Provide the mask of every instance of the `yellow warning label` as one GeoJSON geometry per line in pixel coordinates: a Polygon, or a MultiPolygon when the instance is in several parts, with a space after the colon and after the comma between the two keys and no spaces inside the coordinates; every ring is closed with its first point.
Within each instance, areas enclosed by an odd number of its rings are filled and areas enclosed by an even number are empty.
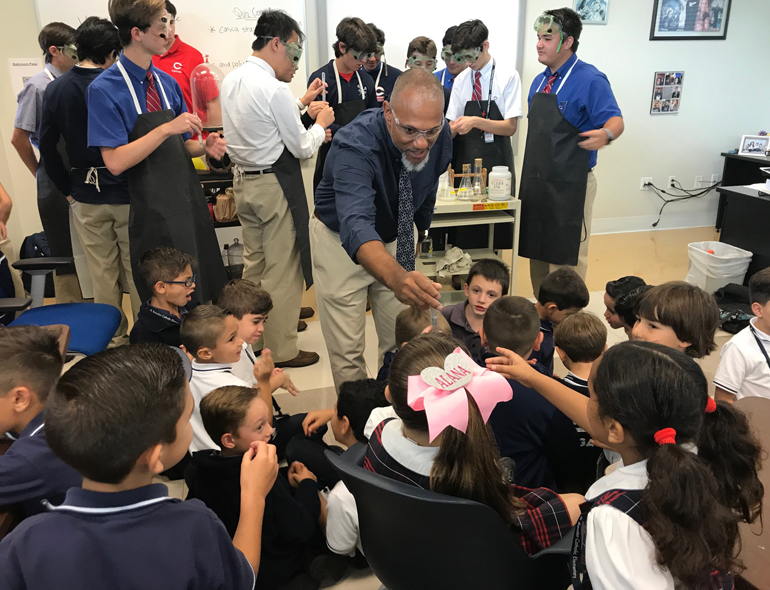
{"type": "Polygon", "coordinates": [[[499,202],[497,203],[478,203],[473,205],[473,211],[479,211],[502,210],[508,210],[508,202],[499,202]]]}

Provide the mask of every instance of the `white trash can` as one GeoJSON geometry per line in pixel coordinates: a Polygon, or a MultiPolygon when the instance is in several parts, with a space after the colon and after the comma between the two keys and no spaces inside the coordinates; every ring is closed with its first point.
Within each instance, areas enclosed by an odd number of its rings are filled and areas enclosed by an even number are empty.
{"type": "Polygon", "coordinates": [[[708,241],[688,244],[689,262],[689,269],[685,281],[704,289],[707,293],[712,293],[731,283],[743,284],[753,253],[722,242],[708,241]]]}

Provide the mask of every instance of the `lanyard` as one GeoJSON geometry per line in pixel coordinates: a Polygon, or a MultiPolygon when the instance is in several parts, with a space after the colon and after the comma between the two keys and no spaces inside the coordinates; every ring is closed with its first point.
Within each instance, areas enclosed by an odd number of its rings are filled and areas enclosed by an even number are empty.
{"type": "MultiPolygon", "coordinates": [[[[559,85],[559,92],[563,87],[565,83],[566,83],[572,72],[572,71],[579,61],[576,57],[576,61],[573,64],[569,70],[567,74],[562,80],[559,85]]],[[[546,79],[546,74],[543,74],[543,79],[537,91],[539,93],[544,84],[546,79]]],[[[552,92],[553,94],[557,94],[557,92],[552,92]]]]}
{"type": "Polygon", "coordinates": [[[46,67],[44,70],[47,76],[49,77],[50,81],[54,81],[55,79],[55,77],[51,71],[46,67]]]}
{"type": "MultiPolygon", "coordinates": [[[[142,110],[135,91],[133,85],[130,80],[127,73],[119,59],[117,62],[117,66],[121,73],[132,96],[137,112],[139,115],[143,114],[142,110]]],[[[153,74],[154,80],[160,89],[167,108],[171,110],[171,107],[160,79],[153,74]]]]}
{"type": "MultiPolygon", "coordinates": [[[[492,98],[493,83],[496,65],[494,58],[493,57],[493,62],[490,77],[487,105],[486,111],[482,110],[482,118],[487,118],[489,114],[491,106],[492,98]]],[[[482,109],[481,102],[477,101],[480,109],[482,109]]]]}
{"type": "MultiPolygon", "coordinates": [[[[342,105],[342,89],[338,69],[336,63],[334,59],[333,64],[338,93],[338,105],[342,105]]],[[[361,97],[362,100],[365,99],[365,93],[361,79],[357,70],[355,74],[357,78],[361,97]]],[[[378,78],[379,81],[379,75],[378,78]]]]}
{"type": "Polygon", "coordinates": [[[758,346],[764,357],[769,368],[770,368],[770,357],[767,352],[754,327],[750,323],[749,327],[756,341],[758,346]]]}

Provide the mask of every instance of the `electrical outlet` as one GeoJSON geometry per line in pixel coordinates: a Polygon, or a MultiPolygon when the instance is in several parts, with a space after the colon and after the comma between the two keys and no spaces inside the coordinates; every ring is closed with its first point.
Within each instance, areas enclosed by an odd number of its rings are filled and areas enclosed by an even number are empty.
{"type": "Polygon", "coordinates": [[[641,178],[640,187],[640,191],[648,190],[647,186],[644,185],[649,184],[647,183],[652,184],[653,180],[653,177],[643,177],[641,178]]]}
{"type": "Polygon", "coordinates": [[[699,176],[701,175],[695,177],[694,189],[698,189],[702,187],[703,183],[703,176],[699,176]]]}
{"type": "Polygon", "coordinates": [[[718,174],[712,174],[711,179],[711,184],[714,184],[720,181],[720,175],[718,174]]]}
{"type": "Polygon", "coordinates": [[[673,188],[674,186],[674,182],[676,181],[676,177],[674,176],[669,176],[667,186],[667,188],[673,188]]]}

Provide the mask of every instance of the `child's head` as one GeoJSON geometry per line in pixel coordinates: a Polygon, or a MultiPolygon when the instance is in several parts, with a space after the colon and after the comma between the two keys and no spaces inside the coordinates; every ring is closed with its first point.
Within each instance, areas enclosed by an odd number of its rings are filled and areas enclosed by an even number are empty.
{"type": "Polygon", "coordinates": [[[210,437],[219,444],[226,455],[243,455],[254,441],[270,442],[273,432],[271,410],[260,397],[257,389],[243,386],[224,386],[214,390],[201,399],[200,410],[204,426],[210,437]]]}
{"type": "Polygon", "coordinates": [[[483,317],[492,302],[508,292],[510,278],[509,269],[502,261],[495,259],[483,259],[474,263],[471,267],[464,286],[465,295],[468,299],[468,309],[479,318],[483,317]]]}
{"type": "Polygon", "coordinates": [[[46,328],[35,326],[16,326],[0,329],[0,432],[19,431],[36,415],[41,411],[52,388],[61,374],[63,361],[56,336],[46,328]]]}
{"type": "Polygon", "coordinates": [[[494,353],[498,347],[506,348],[515,352],[526,359],[533,349],[539,349],[542,338],[540,327],[540,319],[533,303],[521,296],[505,296],[493,302],[484,317],[482,332],[482,340],[489,351],[494,353]]]}
{"type": "Polygon", "coordinates": [[[749,282],[750,301],[753,313],[766,331],[770,328],[770,266],[754,274],[751,278],[749,282]]]}
{"type": "Polygon", "coordinates": [[[540,318],[550,320],[555,326],[567,316],[576,313],[586,307],[589,302],[589,293],[584,281],[574,270],[567,268],[559,268],[546,276],[541,283],[537,298],[537,308],[540,318]]]}
{"type": "Polygon", "coordinates": [[[234,363],[239,360],[242,349],[243,340],[238,333],[238,322],[234,316],[218,306],[212,305],[200,305],[184,317],[180,329],[180,340],[186,351],[194,357],[196,361],[206,363],[234,363]]]}
{"type": "MultiPolygon", "coordinates": [[[[432,326],[431,315],[429,310],[422,310],[412,307],[408,307],[400,312],[396,318],[395,331],[396,342],[400,347],[418,335],[425,332],[432,326]]],[[[437,315],[439,330],[441,333],[451,334],[451,328],[443,314],[439,313],[437,315]]]]}
{"type": "Polygon", "coordinates": [[[63,375],[51,393],[46,410],[45,436],[49,446],[55,454],[89,480],[106,484],[120,484],[132,473],[145,475],[158,474],[178,463],[184,456],[192,439],[190,419],[194,405],[181,358],[172,348],[161,344],[151,343],[113,348],[81,360],[63,375]]]}
{"type": "Polygon", "coordinates": [[[274,305],[269,294],[251,281],[244,279],[235,279],[228,282],[223,289],[217,304],[235,317],[238,322],[239,335],[248,345],[255,344],[263,334],[268,315],[274,305]]]}
{"type": "Polygon", "coordinates": [[[139,45],[148,53],[152,55],[162,55],[165,51],[167,38],[170,34],[169,14],[167,16],[165,0],[109,0],[108,11],[111,20],[118,29],[121,42],[124,48],[130,45],[139,45]]]}
{"type": "Polygon", "coordinates": [[[633,329],[633,339],[662,344],[677,349],[695,358],[701,358],[716,350],[715,333],[719,323],[719,310],[713,296],[698,287],[685,282],[675,281],[652,287],[640,299],[638,307],[638,320],[633,329]]]}
{"type": "Polygon", "coordinates": [[[335,408],[335,414],[330,423],[336,440],[344,444],[349,441],[367,442],[364,432],[364,428],[370,415],[375,408],[389,406],[384,391],[387,384],[373,379],[363,379],[359,380],[346,382],[341,385],[335,408]]]}
{"type": "Polygon", "coordinates": [[[562,361],[568,364],[579,363],[592,363],[602,355],[606,347],[607,335],[607,327],[594,315],[587,312],[580,312],[565,318],[554,330],[554,345],[562,361]]]}
{"type": "Polygon", "coordinates": [[[637,314],[640,300],[645,293],[653,287],[652,285],[641,285],[624,294],[618,296],[615,302],[615,310],[622,327],[630,338],[631,332],[637,321],[638,317],[637,314]]]}
{"type": "Polygon", "coordinates": [[[609,325],[614,329],[618,329],[624,326],[616,310],[615,305],[618,298],[641,286],[646,284],[644,280],[639,277],[633,276],[625,276],[616,280],[607,282],[604,297],[604,303],[606,308],[604,316],[609,325]]]}
{"type": "Polygon", "coordinates": [[[161,246],[147,251],[140,258],[139,267],[142,278],[153,293],[153,298],[165,303],[183,307],[191,300],[195,287],[195,276],[193,269],[196,263],[195,259],[187,253],[173,248],[161,246]]]}

